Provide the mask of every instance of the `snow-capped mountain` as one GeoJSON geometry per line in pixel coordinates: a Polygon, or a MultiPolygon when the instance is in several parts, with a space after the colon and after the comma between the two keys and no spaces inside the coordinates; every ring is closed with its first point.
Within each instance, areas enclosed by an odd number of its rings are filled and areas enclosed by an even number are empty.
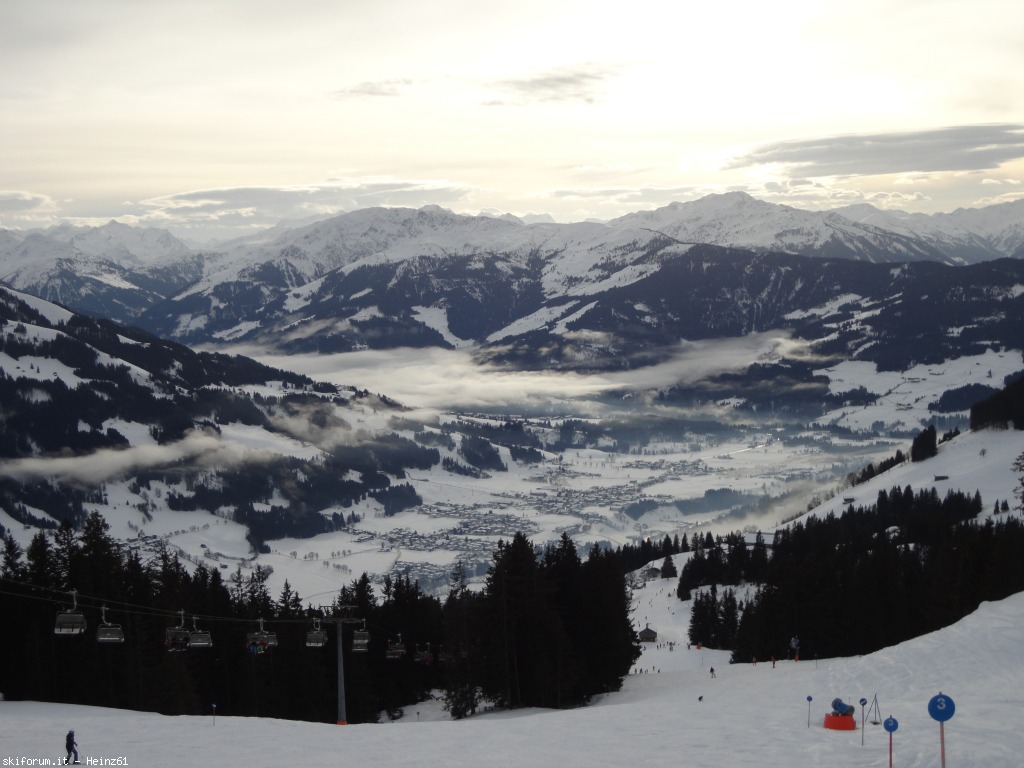
{"type": "MultiPolygon", "coordinates": [[[[640,305],[672,306],[682,289],[707,305],[714,295],[746,297],[737,283],[710,284],[691,269],[684,284],[673,271],[688,259],[707,260],[710,246],[743,250],[761,265],[766,254],[791,254],[822,262],[816,267],[790,260],[785,273],[883,274],[893,262],[971,268],[1020,253],[1024,236],[1024,202],[930,216],[884,211],[864,204],[820,213],[762,202],[743,193],[728,193],[633,214],[605,223],[529,223],[511,216],[464,216],[433,206],[416,209],[365,209],[298,226],[283,226],[197,252],[166,232],[111,223],[96,228],[61,226],[44,231],[0,233],[0,282],[90,313],[137,324],[161,335],[190,343],[269,342],[282,349],[338,350],[413,345],[465,346],[510,343],[527,335],[612,330],[610,315],[597,327],[583,318],[625,311],[601,307],[630,286],[640,305]]],[[[696,327],[692,321],[662,334],[663,339],[713,337],[722,320],[709,315],[696,327]]],[[[679,326],[679,318],[633,308],[625,314],[647,329],[679,326]]],[[[807,303],[796,303],[779,313],[812,309],[807,303]]],[[[762,314],[747,325],[764,328],[769,316],[762,314]]],[[[866,295],[860,291],[835,283],[836,290],[866,295]]],[[[974,278],[964,272],[960,284],[974,278]]],[[[1001,287],[1012,294],[1013,282],[1001,287]]]]}
{"type": "Polygon", "coordinates": [[[1024,349],[1024,261],[1006,259],[956,267],[924,261],[898,265],[746,251],[705,245],[686,245],[653,230],[618,228],[611,239],[601,224],[513,227],[507,234],[530,233],[531,242],[495,252],[449,252],[439,246],[419,255],[397,254],[407,243],[351,262],[305,282],[290,261],[263,264],[201,290],[190,291],[147,310],[136,322],[156,334],[190,343],[250,343],[287,352],[329,352],[406,347],[474,348],[480,356],[525,368],[623,369],[650,364],[672,354],[680,341],[738,337],[766,331],[784,331],[810,344],[815,353],[870,360],[887,368],[904,369],[913,363],[977,353],[989,348],[1024,349]]]}
{"type": "Polygon", "coordinates": [[[759,201],[745,193],[736,192],[718,195],[710,195],[690,203],[674,203],[659,209],[631,214],[612,221],[610,226],[647,227],[687,242],[714,244],[758,251],[774,251],[812,256],[880,262],[929,260],[950,263],[968,263],[1004,255],[972,233],[949,227],[940,233],[926,221],[920,222],[918,229],[869,205],[823,212],[810,211],[759,201]]]}
{"type": "Polygon", "coordinates": [[[123,264],[146,265],[164,263],[191,254],[193,250],[184,242],[165,230],[151,227],[139,228],[112,221],[97,227],[60,224],[44,231],[48,237],[61,242],[67,242],[74,250],[83,254],[105,258],[123,264]]]}
{"type": "Polygon", "coordinates": [[[64,224],[49,229],[23,233],[6,230],[0,232],[0,282],[35,295],[73,307],[80,311],[121,321],[130,321],[146,308],[197,279],[202,273],[202,257],[193,253],[189,246],[166,231],[152,228],[136,228],[113,221],[99,227],[77,227],[64,224]]]}

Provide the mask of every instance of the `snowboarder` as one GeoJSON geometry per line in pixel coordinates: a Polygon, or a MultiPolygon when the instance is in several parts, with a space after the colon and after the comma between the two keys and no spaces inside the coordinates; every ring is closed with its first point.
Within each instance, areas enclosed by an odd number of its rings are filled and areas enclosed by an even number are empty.
{"type": "Polygon", "coordinates": [[[70,729],[66,737],[66,746],[67,754],[66,763],[71,764],[79,764],[79,756],[76,748],[77,744],[73,730],[70,729]],[[72,755],[74,759],[72,760],[72,755]]]}
{"type": "Polygon", "coordinates": [[[715,678],[716,676],[715,670],[714,667],[711,667],[710,670],[710,674],[711,678],[715,678]]]}

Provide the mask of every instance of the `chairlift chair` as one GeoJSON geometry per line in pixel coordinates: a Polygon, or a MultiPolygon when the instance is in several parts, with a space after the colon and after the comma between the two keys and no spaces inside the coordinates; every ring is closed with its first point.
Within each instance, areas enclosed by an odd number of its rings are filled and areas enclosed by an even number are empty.
{"type": "Polygon", "coordinates": [[[278,646],[277,633],[264,631],[264,620],[259,618],[260,629],[256,632],[247,633],[247,644],[250,651],[255,654],[261,654],[266,652],[270,648],[278,646]]]}
{"type": "Polygon", "coordinates": [[[422,647],[417,643],[417,647],[415,659],[417,663],[428,665],[433,663],[434,657],[430,649],[430,644],[428,643],[422,647]]]}
{"type": "Polygon", "coordinates": [[[179,615],[179,624],[175,627],[170,627],[166,629],[165,640],[165,646],[168,651],[175,652],[185,651],[189,646],[191,632],[183,626],[183,619],[184,611],[178,611],[179,615]]]}
{"type": "Polygon", "coordinates": [[[405,646],[401,641],[401,636],[399,633],[397,641],[390,641],[386,653],[386,658],[390,660],[398,660],[404,657],[406,650],[405,646]]]}
{"type": "Polygon", "coordinates": [[[370,633],[365,627],[365,620],[364,620],[362,629],[354,630],[352,648],[353,652],[367,652],[370,640],[370,633]]]}
{"type": "Polygon", "coordinates": [[[212,637],[209,631],[199,630],[196,624],[196,618],[194,615],[193,620],[193,628],[189,635],[187,648],[209,648],[213,646],[212,637]]]}
{"type": "Polygon", "coordinates": [[[58,612],[56,618],[54,628],[54,634],[61,635],[78,635],[83,633],[87,627],[87,623],[83,614],[77,610],[77,590],[72,590],[70,593],[73,599],[73,605],[71,609],[58,612]]]}
{"type": "Polygon", "coordinates": [[[124,642],[124,635],[120,625],[107,622],[106,615],[107,606],[101,606],[102,623],[97,629],[96,640],[101,643],[119,644],[124,642]]]}
{"type": "Polygon", "coordinates": [[[313,619],[314,628],[306,633],[305,645],[308,647],[323,647],[327,642],[327,632],[320,627],[320,620],[317,618],[313,619]]]}

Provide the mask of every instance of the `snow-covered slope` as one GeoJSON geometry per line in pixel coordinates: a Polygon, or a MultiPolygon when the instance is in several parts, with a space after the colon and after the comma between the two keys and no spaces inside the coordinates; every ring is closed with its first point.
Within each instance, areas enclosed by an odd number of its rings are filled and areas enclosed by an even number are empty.
{"type": "MultiPolygon", "coordinates": [[[[74,729],[83,764],[124,765],[181,760],[196,768],[219,768],[226,764],[307,766],[342,761],[385,768],[405,768],[411,762],[460,768],[495,768],[638,765],[674,768],[680,764],[772,768],[817,768],[840,765],[879,768],[891,764],[908,768],[939,766],[943,744],[948,765],[1017,768],[1024,753],[1024,733],[1017,723],[1024,700],[1024,665],[1020,664],[1019,628],[1024,620],[1024,594],[984,605],[956,625],[864,657],[730,666],[727,652],[686,647],[688,607],[674,598],[674,580],[657,580],[635,593],[635,623],[656,629],[659,643],[649,645],[620,692],[605,695],[591,706],[567,711],[526,710],[490,713],[450,722],[437,700],[409,707],[395,724],[345,726],[235,717],[216,702],[203,702],[193,716],[175,717],[100,708],[30,702],[0,702],[0,744],[11,765],[30,765],[29,760],[62,758],[65,732],[74,729]],[[826,730],[821,726],[834,698],[875,703],[882,720],[893,716],[899,725],[892,737],[857,705],[855,731],[826,730]],[[941,692],[955,703],[955,715],[940,728],[928,713],[928,701],[941,692]]],[[[276,654],[332,652],[326,649],[279,647],[276,654]]]]}

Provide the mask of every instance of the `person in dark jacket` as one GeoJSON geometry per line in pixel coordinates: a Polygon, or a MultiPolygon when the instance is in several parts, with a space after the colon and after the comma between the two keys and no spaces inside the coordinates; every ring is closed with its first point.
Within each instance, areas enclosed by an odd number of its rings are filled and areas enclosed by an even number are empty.
{"type": "Polygon", "coordinates": [[[76,748],[77,746],[74,731],[70,730],[66,737],[67,763],[79,764],[79,756],[76,748]],[[74,759],[72,760],[72,755],[74,759]]]}

